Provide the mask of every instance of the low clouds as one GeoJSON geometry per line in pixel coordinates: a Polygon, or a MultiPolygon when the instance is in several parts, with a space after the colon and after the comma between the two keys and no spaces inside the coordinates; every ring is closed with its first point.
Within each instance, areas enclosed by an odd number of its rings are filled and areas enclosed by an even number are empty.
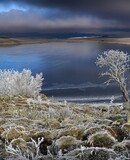
{"type": "Polygon", "coordinates": [[[16,31],[16,32],[35,31],[48,31],[52,30],[53,31],[58,30],[56,31],[62,30],[79,31],[102,30],[121,30],[126,31],[124,30],[129,30],[130,24],[130,0],[75,0],[0,0],[0,9],[3,5],[4,8],[11,6],[15,6],[15,10],[11,10],[7,12],[0,12],[0,28],[1,32],[16,31]],[[21,7],[22,8],[27,8],[23,11],[17,9],[21,7]]]}
{"type": "Polygon", "coordinates": [[[0,28],[1,32],[9,32],[7,31],[14,32],[21,31],[19,32],[40,31],[46,31],[63,30],[76,29],[74,30],[87,29],[96,29],[105,28],[107,27],[112,28],[116,26],[116,23],[113,21],[108,21],[104,20],[89,16],[76,16],[58,17],[57,13],[53,18],[49,18],[49,15],[43,15],[43,13],[42,11],[34,12],[34,10],[25,11],[15,10],[10,10],[12,11],[1,13],[0,14],[0,22],[3,22],[0,24],[0,28]]]}

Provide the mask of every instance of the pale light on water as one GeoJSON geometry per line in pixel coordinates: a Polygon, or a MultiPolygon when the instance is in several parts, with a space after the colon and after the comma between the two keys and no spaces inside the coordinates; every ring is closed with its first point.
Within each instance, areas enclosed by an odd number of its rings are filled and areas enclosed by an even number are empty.
{"type": "MultiPolygon", "coordinates": [[[[43,92],[48,96],[52,97],[57,97],[71,99],[71,97],[75,97],[75,99],[79,99],[79,101],[83,101],[88,102],[100,100],[104,97],[109,97],[113,95],[119,95],[120,93],[118,88],[114,83],[113,86],[107,87],[104,86],[103,83],[105,79],[99,77],[99,68],[95,64],[96,59],[97,55],[101,53],[105,50],[112,49],[117,49],[130,52],[130,48],[126,45],[112,44],[89,43],[64,43],[66,42],[61,43],[56,43],[33,44],[14,46],[0,47],[0,69],[13,69],[21,71],[23,68],[27,68],[31,69],[34,74],[41,72],[43,73],[45,79],[43,85],[43,92]],[[102,97],[97,99],[95,97],[102,97]]],[[[117,99],[118,102],[122,99],[117,99]]]]}

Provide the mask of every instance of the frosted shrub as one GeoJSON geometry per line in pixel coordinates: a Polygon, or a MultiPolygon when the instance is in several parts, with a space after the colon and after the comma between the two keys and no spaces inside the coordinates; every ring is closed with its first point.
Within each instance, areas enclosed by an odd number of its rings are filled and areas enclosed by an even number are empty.
{"type": "Polygon", "coordinates": [[[31,139],[31,142],[27,142],[30,143],[30,148],[31,146],[30,150],[29,148],[25,151],[23,153],[22,148],[21,150],[19,146],[17,146],[14,148],[11,142],[9,144],[8,140],[5,144],[5,146],[6,152],[10,154],[10,158],[7,159],[12,160],[37,160],[42,158],[40,151],[40,146],[41,144],[44,140],[43,136],[40,140],[40,138],[38,138],[38,142],[34,141],[36,140],[31,139]]]}
{"type": "Polygon", "coordinates": [[[32,76],[31,70],[27,69],[23,69],[22,73],[14,70],[0,70],[0,94],[3,95],[16,95],[27,96],[31,96],[38,95],[40,93],[42,85],[43,77],[42,73],[38,74],[36,74],[36,77],[32,76]]]}

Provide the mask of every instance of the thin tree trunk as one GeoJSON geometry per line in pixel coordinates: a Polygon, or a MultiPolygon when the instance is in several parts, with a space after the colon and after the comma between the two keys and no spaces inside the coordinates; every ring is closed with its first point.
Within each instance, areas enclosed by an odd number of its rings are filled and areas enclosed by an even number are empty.
{"type": "Polygon", "coordinates": [[[129,99],[128,92],[126,88],[126,85],[122,86],[121,84],[120,87],[120,88],[122,92],[123,97],[126,103],[127,101],[128,103],[129,99]]]}

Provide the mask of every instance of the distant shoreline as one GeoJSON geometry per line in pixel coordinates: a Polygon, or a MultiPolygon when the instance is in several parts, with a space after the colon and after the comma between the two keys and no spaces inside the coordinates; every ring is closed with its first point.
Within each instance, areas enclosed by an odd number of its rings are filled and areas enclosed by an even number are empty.
{"type": "Polygon", "coordinates": [[[53,39],[49,38],[0,38],[0,46],[10,46],[14,45],[31,44],[42,43],[59,42],[66,42],[70,43],[69,42],[73,43],[80,42],[91,42],[104,43],[119,44],[123,44],[130,45],[130,37],[117,37],[119,38],[115,37],[76,37],[72,38],[66,38],[62,39],[58,38],[51,38],[53,39]]]}

